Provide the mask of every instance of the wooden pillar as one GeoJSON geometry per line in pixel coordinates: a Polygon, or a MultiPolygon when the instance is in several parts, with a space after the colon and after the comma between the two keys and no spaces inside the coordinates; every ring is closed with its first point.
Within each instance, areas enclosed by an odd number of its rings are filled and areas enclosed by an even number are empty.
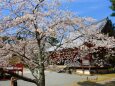
{"type": "Polygon", "coordinates": [[[17,79],[15,77],[11,77],[11,86],[17,86],[17,79]]]}

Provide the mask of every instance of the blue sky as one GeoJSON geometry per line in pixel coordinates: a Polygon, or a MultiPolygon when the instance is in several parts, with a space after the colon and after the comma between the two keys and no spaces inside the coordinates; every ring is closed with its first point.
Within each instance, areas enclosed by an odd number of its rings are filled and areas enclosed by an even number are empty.
{"type": "Polygon", "coordinates": [[[100,20],[104,18],[109,17],[113,22],[114,24],[115,22],[115,17],[110,17],[111,12],[112,13],[111,9],[109,9],[109,6],[112,4],[108,1],[110,0],[73,0],[73,2],[68,2],[65,0],[59,0],[63,2],[62,5],[63,3],[62,8],[65,10],[69,10],[73,12],[77,13],[78,16],[85,17],[92,17],[98,20],[100,20]]]}
{"type": "MultiPolygon", "coordinates": [[[[112,12],[113,11],[109,8],[111,4],[109,0],[72,0],[72,2],[68,2],[68,0],[59,0],[62,1],[62,7],[64,10],[68,10],[73,12],[77,14],[78,16],[85,17],[93,17],[95,19],[100,20],[104,18],[108,17],[113,21],[111,22],[115,23],[115,17],[110,17],[110,15],[112,12]]],[[[4,14],[7,15],[9,12],[10,11],[4,10],[4,14]]]]}

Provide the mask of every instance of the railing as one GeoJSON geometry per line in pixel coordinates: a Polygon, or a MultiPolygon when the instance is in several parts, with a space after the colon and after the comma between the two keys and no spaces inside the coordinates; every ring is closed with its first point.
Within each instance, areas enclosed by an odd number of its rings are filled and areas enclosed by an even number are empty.
{"type": "MultiPolygon", "coordinates": [[[[0,68],[2,70],[4,70],[10,72],[17,73],[18,74],[23,76],[23,64],[14,64],[16,65],[8,66],[4,67],[4,66],[0,68]],[[21,73],[22,74],[20,74],[20,73],[21,73]]],[[[8,75],[8,74],[0,71],[0,80],[4,80],[11,79],[9,78],[13,75],[8,75]]]]}

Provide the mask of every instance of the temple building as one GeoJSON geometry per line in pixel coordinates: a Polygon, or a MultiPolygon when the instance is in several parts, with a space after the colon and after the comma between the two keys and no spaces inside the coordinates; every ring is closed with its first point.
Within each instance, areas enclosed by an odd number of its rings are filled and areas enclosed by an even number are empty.
{"type": "Polygon", "coordinates": [[[108,29],[106,27],[108,26],[108,22],[110,22],[108,18],[107,18],[98,22],[92,23],[93,24],[87,26],[84,28],[78,28],[78,30],[74,32],[71,32],[67,38],[68,39],[63,39],[62,44],[63,42],[63,45],[55,51],[54,51],[56,47],[53,47],[49,48],[49,52],[51,53],[49,62],[50,64],[65,65],[65,66],[71,68],[69,69],[74,69],[77,73],[86,74],[101,73],[105,73],[109,72],[109,68],[113,66],[114,65],[110,63],[112,62],[110,61],[109,57],[112,57],[107,55],[112,54],[114,59],[115,55],[115,41],[114,37],[109,37],[106,32],[106,36],[103,32],[104,32],[104,29],[108,29]]]}

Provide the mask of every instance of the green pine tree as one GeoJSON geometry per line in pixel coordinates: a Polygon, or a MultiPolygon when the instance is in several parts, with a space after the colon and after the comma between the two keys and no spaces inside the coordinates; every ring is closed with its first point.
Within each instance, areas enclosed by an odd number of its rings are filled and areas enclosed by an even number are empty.
{"type": "Polygon", "coordinates": [[[112,12],[111,16],[115,16],[115,0],[110,0],[111,4],[110,8],[111,8],[112,11],[113,9],[113,14],[112,12]]]}

